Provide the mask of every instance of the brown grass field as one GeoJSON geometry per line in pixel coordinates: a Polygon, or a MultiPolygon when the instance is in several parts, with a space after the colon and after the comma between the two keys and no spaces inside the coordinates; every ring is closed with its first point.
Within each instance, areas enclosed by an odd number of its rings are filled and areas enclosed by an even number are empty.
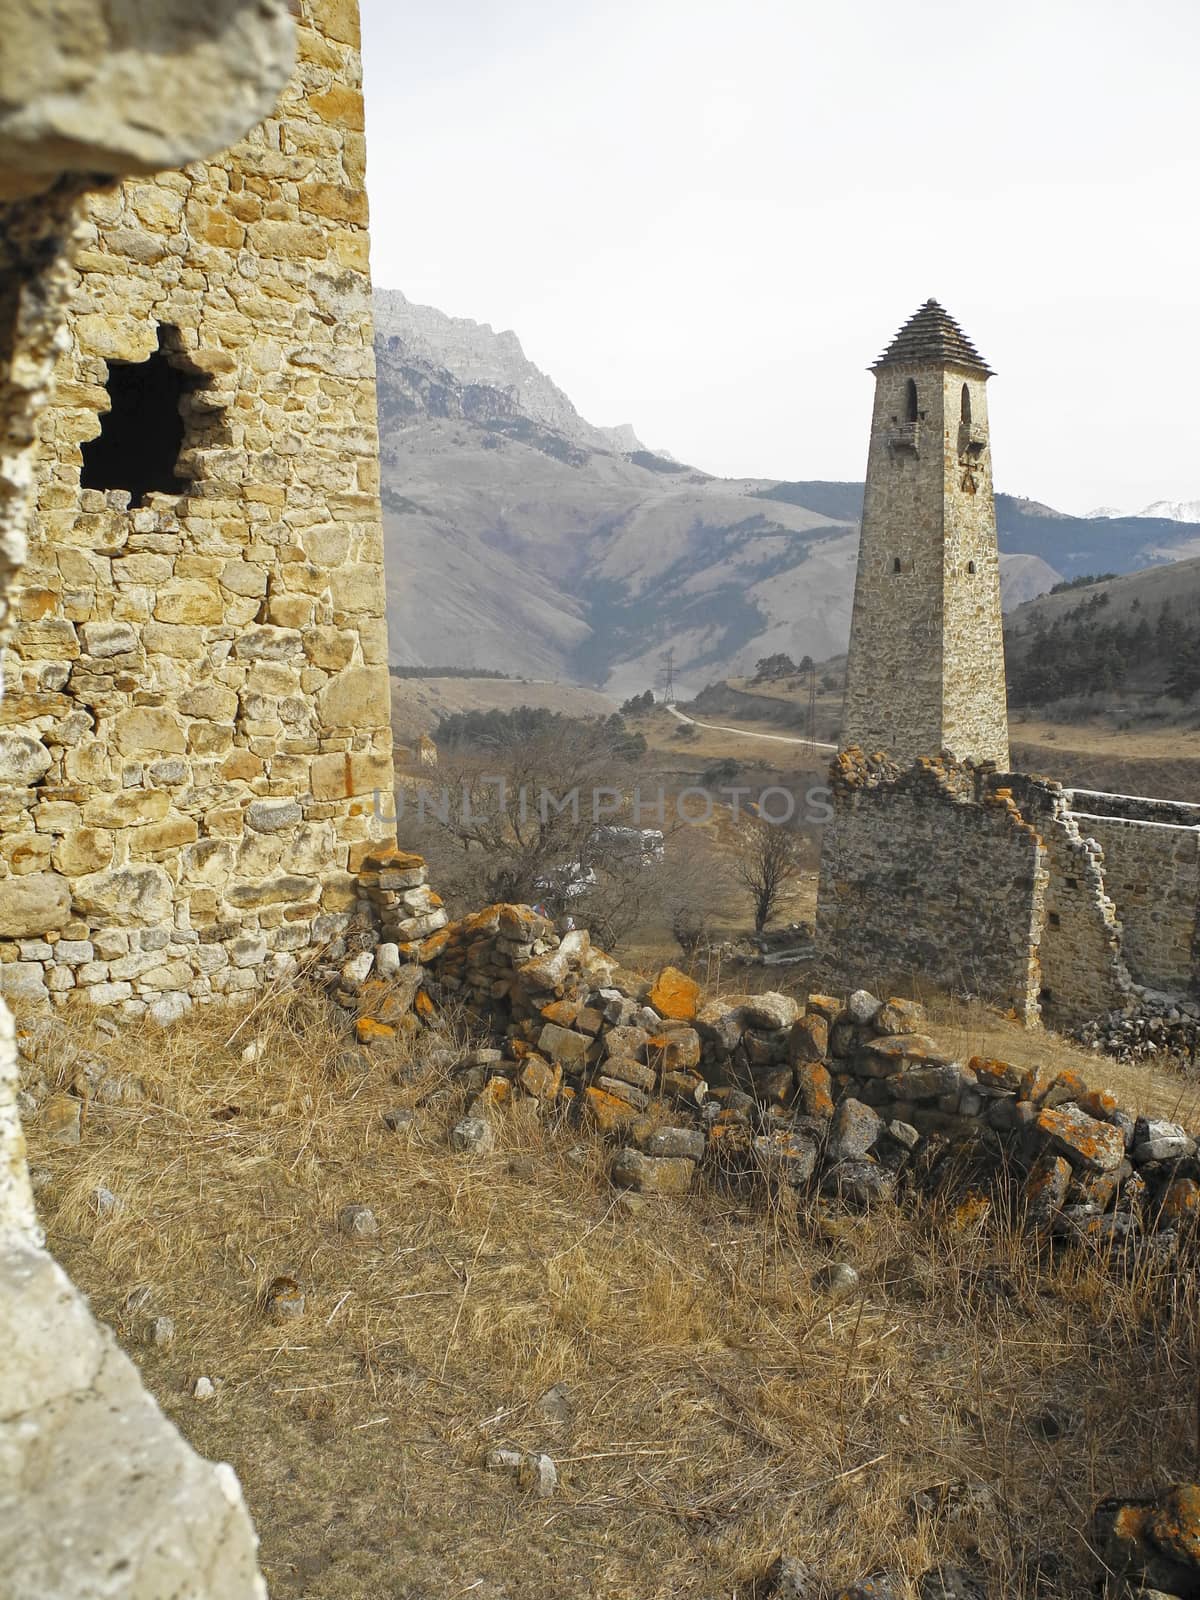
{"type": "MultiPolygon", "coordinates": [[[[883,1568],[914,1581],[939,1559],[987,1569],[993,1596],[1083,1596],[1097,1571],[1085,1539],[1090,1506],[1108,1492],[1145,1492],[1196,1472],[1197,1329],[1195,1274],[1128,1276],[1083,1254],[1039,1257],[1005,1211],[922,1203],[857,1216],[811,1197],[785,1204],[762,1192],[703,1184],[690,1199],[621,1203],[606,1180],[607,1149],[560,1121],[510,1120],[490,1157],[452,1155],[446,1137],[464,1094],[418,1055],[375,1053],[367,1071],[346,1058],[346,1015],[317,996],[282,991],[251,1013],[210,1010],[166,1033],[134,1030],[89,1042],[142,1082],[144,1098],[124,1106],[90,1106],[79,1148],[48,1146],[31,1120],[30,1155],[49,1244],[140,1365],[152,1393],[202,1452],[235,1464],[261,1535],[263,1565],[275,1600],[441,1600],[462,1595],[525,1600],[747,1597],[781,1549],[842,1583],[883,1568]],[[548,1451],[559,1467],[559,1492],[539,1501],[482,1466],[496,1443],[548,1451]],[[302,1319],[275,1324],[262,1309],[267,1286],[280,1273],[296,1277],[307,1296],[302,1319]],[[355,1241],[338,1233],[337,1214],[351,1202],[372,1207],[379,1236],[355,1241]],[[814,1286],[814,1274],[834,1261],[854,1264],[861,1283],[843,1299],[814,1286]],[[399,1105],[416,1109],[412,1138],[388,1132],[381,1113],[399,1105]],[[549,1421],[538,1402],[555,1385],[566,1386],[570,1419],[549,1421]],[[178,1331],[167,1349],[146,1343],[148,1320],[167,1315],[178,1331]],[[97,1215],[98,1184],[119,1197],[117,1211],[97,1215]],[[211,1402],[190,1397],[201,1374],[218,1384],[211,1402]]],[[[976,1008],[942,1004],[932,1030],[962,1049],[1078,1064],[1147,1107],[1192,1116],[1196,1093],[1176,1077],[1114,1067],[976,1008]]],[[[66,1057],[50,1061],[50,1078],[71,1080],[66,1057]]]]}

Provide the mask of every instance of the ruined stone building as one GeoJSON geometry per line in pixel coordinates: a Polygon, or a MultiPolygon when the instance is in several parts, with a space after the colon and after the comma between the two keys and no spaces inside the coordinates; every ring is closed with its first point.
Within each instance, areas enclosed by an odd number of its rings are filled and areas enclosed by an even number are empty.
{"type": "Polygon", "coordinates": [[[356,0],[301,0],[298,64],[275,110],[226,154],[94,192],[84,204],[63,347],[53,370],[53,403],[39,423],[29,549],[5,659],[0,758],[0,981],[6,994],[41,1003],[107,1005],[168,1020],[196,1000],[250,990],[344,930],[357,905],[356,867],[393,812],[358,16],[356,0]]]}
{"type": "Polygon", "coordinates": [[[978,994],[1031,1020],[1071,1024],[1133,1004],[1144,988],[1186,995],[1200,982],[1200,807],[1066,789],[1048,779],[1010,773],[998,560],[985,390],[989,370],[954,320],[931,299],[911,318],[875,365],[876,385],[849,658],[842,744],[833,769],[834,815],[823,842],[818,921],[822,944],[857,981],[872,977],[978,994]]]}

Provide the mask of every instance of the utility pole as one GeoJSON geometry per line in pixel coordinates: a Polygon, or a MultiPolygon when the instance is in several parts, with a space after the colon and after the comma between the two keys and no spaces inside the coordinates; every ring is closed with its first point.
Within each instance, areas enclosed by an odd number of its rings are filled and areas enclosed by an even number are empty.
{"type": "Polygon", "coordinates": [[[669,647],[662,657],[662,675],[663,679],[662,704],[672,707],[676,702],[673,670],[674,666],[674,647],[669,647]]]}
{"type": "Polygon", "coordinates": [[[809,746],[809,753],[815,755],[817,750],[816,731],[816,699],[817,681],[816,666],[814,661],[810,666],[807,723],[807,735],[809,746]]]}

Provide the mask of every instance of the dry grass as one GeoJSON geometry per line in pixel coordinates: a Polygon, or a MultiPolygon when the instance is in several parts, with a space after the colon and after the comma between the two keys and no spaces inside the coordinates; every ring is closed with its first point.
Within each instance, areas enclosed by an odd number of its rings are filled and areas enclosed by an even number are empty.
{"type": "Polygon", "coordinates": [[[29,1128],[49,1244],[138,1360],[155,1395],[200,1449],[237,1466],[262,1537],[262,1558],[275,1600],[392,1600],[473,1595],[527,1599],[744,1596],[781,1548],[839,1580],[887,1567],[913,1578],[937,1559],[980,1560],[1003,1596],[1080,1595],[1092,1570],[1083,1534],[1090,1505],[1105,1492],[1144,1490],[1194,1472],[1197,1317],[1192,1279],[1116,1281],[1103,1265],[1078,1255],[1039,1262],[1003,1215],[957,1225],[952,1211],[927,1202],[865,1216],[713,1190],[629,1212],[606,1184],[604,1147],[570,1127],[514,1118],[503,1127],[502,1152],[483,1159],[451,1155],[445,1141],[462,1093],[420,1060],[380,1054],[367,1074],[336,1065],[347,1045],[342,1017],[318,999],[277,997],[241,1027],[213,1012],[164,1034],[130,1032],[97,1048],[143,1080],[147,1098],[126,1108],[91,1107],[79,1149],[50,1148],[29,1128]],[[558,1495],[538,1502],[481,1468],[485,1451],[498,1442],[549,1451],[562,1473],[558,1495]],[[263,1315],[263,1293],[277,1273],[297,1276],[307,1293],[306,1316],[277,1326],[263,1315]],[[813,1271],[833,1260],[851,1261],[862,1275],[859,1292],[836,1301],[812,1287],[813,1271]],[[337,1233],[337,1212],[350,1202],[373,1207],[380,1236],[354,1242],[337,1233]],[[570,1392],[573,1420],[553,1425],[539,1415],[538,1398],[559,1382],[570,1392]],[[417,1134],[409,1143],[386,1131],[380,1113],[399,1104],[417,1108],[417,1134]],[[174,1318],[178,1337],[166,1350],[145,1343],[146,1323],[159,1314],[174,1318]],[[122,1200],[117,1213],[99,1217],[91,1194],[102,1183],[122,1200]],[[201,1405],[189,1393],[201,1373],[219,1382],[217,1399],[201,1405]],[[1038,1588],[1037,1560],[1059,1577],[1038,1588]]]}

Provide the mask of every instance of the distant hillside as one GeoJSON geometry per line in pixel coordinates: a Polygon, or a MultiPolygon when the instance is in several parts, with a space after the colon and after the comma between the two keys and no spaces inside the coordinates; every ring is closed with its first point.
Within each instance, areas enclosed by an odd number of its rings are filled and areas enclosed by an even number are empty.
{"type": "Polygon", "coordinates": [[[1010,700],[1013,707],[1040,710],[1062,702],[1093,702],[1097,708],[1135,710],[1155,701],[1156,715],[1195,721],[1200,683],[1200,559],[1193,558],[1097,582],[1075,584],[1021,606],[1007,619],[1006,636],[1010,700]]]}
{"type": "MultiPolygon", "coordinates": [[[[658,681],[664,651],[673,649],[677,686],[684,695],[715,679],[744,676],[759,658],[774,653],[829,659],[847,647],[863,489],[861,483],[719,479],[643,446],[630,425],[600,429],[581,417],[567,396],[525,356],[516,335],[414,304],[396,292],[378,291],[376,341],[391,661],[399,665],[442,663],[587,684],[621,699],[658,681]]],[[[1005,608],[1048,590],[1060,577],[1148,565],[1200,538],[1200,525],[1164,520],[1064,518],[1043,505],[998,497],[1005,608]]]]}

